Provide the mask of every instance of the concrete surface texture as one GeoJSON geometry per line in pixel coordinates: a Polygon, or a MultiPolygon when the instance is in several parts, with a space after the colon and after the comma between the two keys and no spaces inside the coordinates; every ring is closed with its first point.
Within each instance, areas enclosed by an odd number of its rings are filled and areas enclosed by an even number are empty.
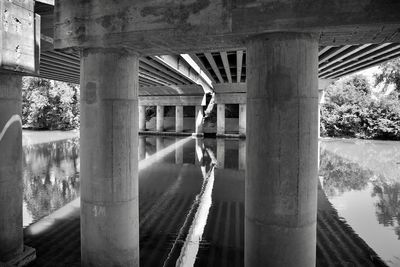
{"type": "Polygon", "coordinates": [[[139,258],[138,179],[138,81],[138,55],[119,50],[111,50],[96,49],[84,51],[82,61],[81,114],[81,174],[82,179],[81,190],[81,208],[82,266],[138,266],[139,258]]]}
{"type": "Polygon", "coordinates": [[[21,115],[22,108],[21,105],[21,86],[22,80],[21,76],[0,73],[0,170],[0,262],[6,262],[23,252],[22,215],[22,199],[23,195],[22,170],[22,140],[21,115]]]}
{"type": "Polygon", "coordinates": [[[261,35],[250,40],[248,44],[248,60],[247,127],[247,159],[245,213],[245,266],[315,266],[317,188],[318,154],[318,116],[317,61],[318,42],[314,36],[307,34],[283,33],[281,34],[261,35]]]}

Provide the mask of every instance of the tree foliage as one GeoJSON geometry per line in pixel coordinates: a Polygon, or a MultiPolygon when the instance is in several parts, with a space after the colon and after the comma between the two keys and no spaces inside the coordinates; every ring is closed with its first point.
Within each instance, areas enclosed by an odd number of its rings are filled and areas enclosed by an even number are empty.
{"type": "Polygon", "coordinates": [[[400,58],[397,58],[390,61],[384,63],[379,66],[380,72],[377,74],[375,74],[375,81],[376,79],[375,85],[379,85],[382,84],[385,91],[389,90],[388,89],[389,85],[394,85],[394,90],[400,93],[400,58]]]}
{"type": "Polygon", "coordinates": [[[60,82],[52,81],[40,78],[32,77],[23,77],[22,100],[22,119],[24,127],[34,129],[52,130],[56,129],[61,130],[67,130],[74,129],[79,127],[80,114],[79,105],[79,87],[76,85],[60,82]]]}
{"type": "Polygon", "coordinates": [[[388,95],[382,95],[377,98],[373,97],[371,93],[371,88],[365,76],[361,75],[355,75],[339,80],[328,87],[325,98],[325,102],[321,107],[321,136],[327,136],[354,137],[366,139],[381,139],[400,140],[400,106],[398,100],[398,93],[395,92],[388,95]]]}

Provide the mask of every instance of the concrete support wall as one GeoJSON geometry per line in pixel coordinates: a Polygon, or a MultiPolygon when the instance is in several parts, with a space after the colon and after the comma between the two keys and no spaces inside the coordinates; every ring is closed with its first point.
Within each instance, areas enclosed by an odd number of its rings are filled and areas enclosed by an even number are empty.
{"type": "Polygon", "coordinates": [[[225,104],[217,104],[217,134],[224,134],[225,132],[225,104]]]}
{"type": "Polygon", "coordinates": [[[146,129],[146,106],[142,105],[140,105],[139,108],[139,131],[145,131],[146,129]]]}
{"type": "Polygon", "coordinates": [[[182,132],[183,130],[183,106],[176,106],[175,109],[175,131],[178,132],[182,132]]]}
{"type": "Polygon", "coordinates": [[[22,253],[23,249],[22,214],[23,185],[22,180],[22,150],[21,109],[21,76],[4,74],[0,73],[0,262],[5,262],[22,253]]]}
{"type": "Polygon", "coordinates": [[[245,136],[246,134],[246,104],[239,104],[239,134],[245,136]]]}
{"type": "Polygon", "coordinates": [[[164,130],[164,106],[158,105],[157,104],[156,115],[156,131],[161,132],[164,130]]]}
{"type": "Polygon", "coordinates": [[[246,267],[259,266],[300,266],[307,267],[316,265],[316,235],[318,136],[318,92],[317,88],[318,52],[318,41],[312,35],[291,33],[278,33],[258,36],[248,41],[247,48],[248,91],[247,96],[247,155],[245,211],[245,263],[246,267]]]}
{"type": "Polygon", "coordinates": [[[138,81],[139,56],[120,50],[89,49],[83,51],[81,58],[81,126],[80,132],[81,152],[81,252],[82,266],[139,266],[139,226],[138,203],[138,81]]]}
{"type": "Polygon", "coordinates": [[[195,109],[195,121],[196,119],[195,129],[196,133],[203,133],[203,107],[201,106],[196,106],[195,109]]]}

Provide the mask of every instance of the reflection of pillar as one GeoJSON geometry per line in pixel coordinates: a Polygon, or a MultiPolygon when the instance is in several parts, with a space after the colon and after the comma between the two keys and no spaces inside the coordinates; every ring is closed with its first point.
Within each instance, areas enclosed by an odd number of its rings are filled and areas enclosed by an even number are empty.
{"type": "Polygon", "coordinates": [[[239,147],[238,151],[239,155],[238,160],[239,164],[239,170],[245,170],[246,168],[246,142],[243,140],[239,140],[239,147]]]}
{"type": "Polygon", "coordinates": [[[156,139],[156,152],[158,152],[162,150],[163,148],[164,150],[164,138],[160,136],[157,136],[156,139]]]}
{"type": "Polygon", "coordinates": [[[196,152],[195,159],[195,165],[201,165],[203,158],[203,140],[199,138],[196,138],[195,143],[195,148],[196,152]]]}
{"type": "Polygon", "coordinates": [[[146,106],[140,105],[139,108],[139,131],[145,131],[146,129],[146,120],[145,116],[146,110],[146,106]]]}
{"type": "Polygon", "coordinates": [[[158,105],[157,104],[156,119],[156,131],[161,132],[164,130],[164,106],[158,105]]]}
{"type": "Polygon", "coordinates": [[[225,158],[225,140],[223,139],[217,139],[217,157],[218,167],[220,168],[224,168],[225,158]]]}
{"type": "Polygon", "coordinates": [[[239,134],[243,136],[247,135],[246,134],[246,104],[239,104],[239,134]]]}
{"type": "Polygon", "coordinates": [[[115,50],[89,49],[82,52],[81,61],[81,125],[80,129],[81,155],[81,175],[82,179],[81,196],[81,244],[82,266],[139,266],[139,260],[138,172],[138,87],[139,57],[123,50],[115,50]]]}
{"type": "Polygon", "coordinates": [[[145,159],[146,155],[146,138],[144,137],[139,137],[139,141],[138,139],[139,145],[139,160],[141,160],[145,159]]]}
{"type": "Polygon", "coordinates": [[[181,144],[177,144],[177,142],[181,139],[177,138],[176,137],[175,148],[175,164],[183,164],[183,146],[181,144]]]}
{"type": "Polygon", "coordinates": [[[217,104],[217,134],[224,134],[225,132],[225,104],[217,104]]]}
{"type": "Polygon", "coordinates": [[[6,262],[23,252],[22,209],[23,188],[22,175],[22,133],[20,121],[21,117],[21,76],[5,74],[0,73],[0,262],[6,262]]]}
{"type": "Polygon", "coordinates": [[[196,106],[195,109],[195,118],[196,122],[195,126],[195,130],[197,134],[202,133],[203,133],[203,123],[202,125],[203,117],[203,107],[201,106],[196,106]]]}
{"type": "Polygon", "coordinates": [[[258,36],[250,40],[247,49],[247,66],[248,70],[247,87],[247,155],[245,209],[245,266],[316,266],[316,219],[317,197],[318,96],[317,87],[318,55],[318,41],[313,35],[304,33],[278,33],[258,36]]]}
{"type": "Polygon", "coordinates": [[[183,130],[183,106],[176,106],[175,109],[175,131],[178,132],[182,132],[183,130]]]}

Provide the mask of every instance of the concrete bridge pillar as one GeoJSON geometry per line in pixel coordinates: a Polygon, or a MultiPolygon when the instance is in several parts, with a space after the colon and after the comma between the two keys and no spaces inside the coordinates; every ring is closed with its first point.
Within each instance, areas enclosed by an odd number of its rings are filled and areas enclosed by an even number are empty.
{"type": "Polygon", "coordinates": [[[244,136],[246,135],[246,104],[239,104],[239,135],[244,136]]]}
{"type": "Polygon", "coordinates": [[[80,131],[81,153],[81,254],[82,266],[139,266],[139,230],[138,197],[138,86],[139,56],[122,49],[85,49],[81,57],[81,127],[80,131]]]}
{"type": "Polygon", "coordinates": [[[161,132],[165,131],[164,130],[164,106],[158,105],[157,104],[156,115],[156,131],[161,132]]]}
{"type": "Polygon", "coordinates": [[[139,131],[145,131],[146,129],[146,106],[142,105],[140,105],[139,108],[139,131]]]}
{"type": "Polygon", "coordinates": [[[179,105],[175,107],[175,131],[178,132],[182,132],[183,130],[183,106],[179,105]]]}
{"type": "Polygon", "coordinates": [[[195,106],[195,130],[196,134],[204,133],[203,132],[203,106],[195,106]]]}
{"type": "Polygon", "coordinates": [[[0,73],[0,262],[7,262],[23,252],[23,233],[22,208],[23,192],[22,169],[22,150],[21,109],[21,76],[0,73]]]}
{"type": "Polygon", "coordinates": [[[224,133],[225,135],[225,104],[217,104],[217,134],[223,135],[224,133]]]}
{"type": "Polygon", "coordinates": [[[277,33],[257,36],[249,40],[247,47],[247,67],[248,71],[247,86],[247,157],[245,207],[245,263],[246,267],[259,266],[316,266],[316,233],[318,146],[318,81],[317,77],[318,65],[318,41],[313,35],[302,33],[277,33]]]}

